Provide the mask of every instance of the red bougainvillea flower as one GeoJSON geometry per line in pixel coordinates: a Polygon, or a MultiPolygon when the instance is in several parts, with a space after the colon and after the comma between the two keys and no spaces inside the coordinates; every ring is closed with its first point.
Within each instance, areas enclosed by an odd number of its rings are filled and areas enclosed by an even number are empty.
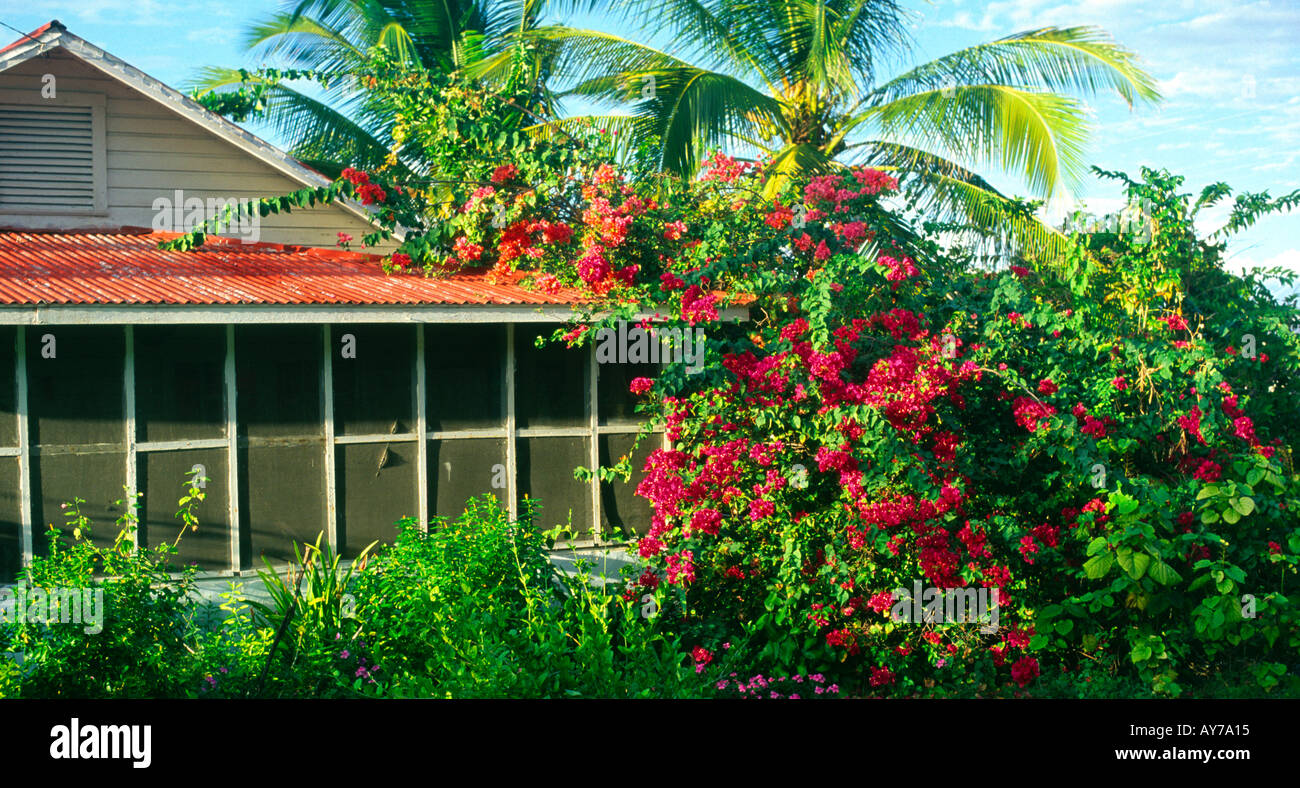
{"type": "Polygon", "coordinates": [[[342,171],[341,177],[358,186],[369,182],[369,175],[364,171],[357,170],[349,167],[342,171]]]}
{"type": "Polygon", "coordinates": [[[604,282],[612,274],[612,269],[605,256],[605,249],[598,244],[590,247],[576,262],[576,266],[579,277],[589,285],[595,285],[604,282]]]}
{"type": "Polygon", "coordinates": [[[770,501],[762,498],[758,498],[750,501],[749,513],[751,520],[756,522],[764,518],[772,515],[775,509],[774,504],[770,501]]]}
{"type": "Polygon", "coordinates": [[[1012,665],[1011,672],[1013,680],[1023,688],[1040,675],[1040,670],[1038,662],[1035,658],[1027,656],[1021,658],[1012,665]]]}
{"type": "Polygon", "coordinates": [[[676,554],[668,555],[665,560],[667,568],[667,579],[669,584],[685,584],[695,580],[695,568],[693,563],[694,553],[688,550],[676,554]]]}
{"type": "Polygon", "coordinates": [[[594,175],[593,181],[598,186],[604,186],[622,182],[622,177],[616,169],[607,163],[602,163],[597,169],[594,175]]]}
{"type": "Polygon", "coordinates": [[[705,508],[696,511],[692,516],[689,526],[691,531],[715,536],[719,533],[721,520],[721,515],[717,510],[709,508],[705,508]]]}
{"type": "Polygon", "coordinates": [[[549,294],[557,294],[562,288],[560,280],[552,274],[548,273],[543,273],[534,279],[534,284],[542,291],[549,294]]]}
{"type": "Polygon", "coordinates": [[[1257,442],[1252,420],[1246,416],[1242,416],[1233,420],[1233,434],[1254,446],[1257,442]]]}
{"type": "Polygon", "coordinates": [[[663,549],[663,545],[660,540],[652,536],[646,536],[638,541],[638,554],[643,558],[651,558],[659,554],[663,549]]]}
{"type": "Polygon", "coordinates": [[[774,229],[780,230],[789,225],[793,217],[793,212],[789,207],[783,206],[779,199],[774,201],[774,209],[765,215],[764,220],[766,224],[774,229]]]}
{"type": "Polygon", "coordinates": [[[1187,330],[1189,326],[1185,320],[1181,315],[1173,314],[1175,315],[1167,315],[1158,317],[1157,320],[1165,323],[1170,330],[1187,330]]]}
{"type": "Polygon", "coordinates": [[[894,282],[899,282],[918,275],[919,271],[911,258],[905,256],[897,258],[882,254],[878,257],[877,261],[889,269],[885,279],[894,282]]]}
{"type": "Polygon", "coordinates": [[[377,203],[384,203],[387,199],[387,194],[380,186],[370,183],[365,183],[357,187],[356,192],[360,198],[363,205],[367,205],[377,203]]]}
{"type": "Polygon", "coordinates": [[[1193,435],[1196,440],[1203,445],[1207,444],[1201,433],[1201,420],[1202,412],[1199,407],[1193,406],[1187,414],[1176,419],[1176,424],[1187,432],[1193,435]]]}
{"type": "Polygon", "coordinates": [[[482,245],[471,242],[468,238],[464,236],[458,237],[453,245],[453,249],[457,257],[461,260],[466,262],[473,261],[480,259],[483,251],[482,245]]]}
{"type": "Polygon", "coordinates": [[[895,674],[885,667],[875,667],[871,669],[870,685],[874,687],[890,685],[896,682],[896,678],[895,674]]]}
{"type": "Polygon", "coordinates": [[[499,184],[507,183],[517,177],[519,171],[514,164],[505,164],[494,169],[489,179],[494,183],[499,184]]]}
{"type": "Polygon", "coordinates": [[[718,317],[716,306],[716,296],[706,293],[697,285],[692,285],[682,294],[680,310],[681,315],[692,326],[700,322],[716,321],[718,317]]]}
{"type": "Polygon", "coordinates": [[[1050,378],[1044,378],[1039,383],[1037,389],[1041,394],[1050,395],[1055,393],[1060,389],[1050,378]]]}
{"type": "Polygon", "coordinates": [[[742,176],[745,172],[753,167],[752,163],[740,162],[720,152],[716,152],[705,160],[700,179],[702,181],[720,181],[726,183],[730,183],[742,176]]]}
{"type": "Polygon", "coordinates": [[[1034,560],[1031,556],[1039,552],[1039,548],[1032,535],[1026,535],[1021,538],[1019,550],[1024,560],[1028,564],[1033,564],[1034,560]]]}
{"type": "Polygon", "coordinates": [[[670,292],[674,290],[682,289],[685,285],[684,281],[670,272],[666,272],[660,275],[661,284],[660,289],[665,292],[670,292]]]}
{"type": "Polygon", "coordinates": [[[1117,376],[1111,380],[1111,383],[1114,388],[1119,391],[1124,391],[1128,389],[1128,384],[1124,376],[1117,376]]]}
{"type": "Polygon", "coordinates": [[[1020,396],[1013,402],[1013,412],[1016,423],[1031,432],[1036,431],[1040,421],[1048,418],[1056,413],[1055,409],[1045,403],[1039,402],[1028,397],[1020,396]]]}
{"type": "Polygon", "coordinates": [[[1211,460],[1206,459],[1201,462],[1194,474],[1194,478],[1209,482],[1213,482],[1218,481],[1221,477],[1221,466],[1211,460]]]}
{"type": "Polygon", "coordinates": [[[629,387],[630,392],[637,395],[642,395],[650,391],[653,387],[654,381],[646,377],[637,377],[632,380],[629,387]]]}
{"type": "Polygon", "coordinates": [[[1090,415],[1085,415],[1081,432],[1090,435],[1099,441],[1107,435],[1107,427],[1106,423],[1090,415]]]}
{"type": "Polygon", "coordinates": [[[1010,271],[1019,278],[1025,278],[1031,273],[1027,268],[1019,266],[1011,266],[1010,271]]]}
{"type": "Polygon", "coordinates": [[[876,195],[882,192],[897,190],[898,186],[898,181],[884,172],[873,168],[854,168],[853,175],[861,187],[858,194],[862,196],[876,195]]]}

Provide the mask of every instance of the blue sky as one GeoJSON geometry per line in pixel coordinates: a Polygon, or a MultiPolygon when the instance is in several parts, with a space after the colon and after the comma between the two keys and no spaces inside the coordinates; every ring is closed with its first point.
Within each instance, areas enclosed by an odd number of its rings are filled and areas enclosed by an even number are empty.
{"type": "MultiPolygon", "coordinates": [[[[1136,175],[1141,165],[1160,167],[1185,175],[1188,192],[1220,179],[1239,191],[1269,190],[1275,196],[1300,188],[1300,3],[1295,0],[1140,0],[902,0],[915,15],[913,59],[896,65],[895,71],[969,45],[1040,26],[1099,25],[1140,55],[1167,98],[1160,106],[1130,109],[1117,97],[1101,97],[1090,102],[1096,118],[1089,160],[1102,168],[1124,170],[1136,175]]],[[[34,3],[0,0],[0,21],[27,32],[56,17],[71,30],[165,82],[180,88],[202,65],[260,65],[245,58],[239,43],[245,23],[279,7],[275,0],[229,0],[196,6],[158,0],[44,0],[34,3]]],[[[1300,272],[1300,212],[1268,218],[1237,238],[1229,248],[1232,266],[1283,265],[1300,272]]],[[[1089,177],[1078,188],[1078,195],[1094,213],[1116,210],[1122,201],[1114,185],[1089,177]]],[[[1227,210],[1214,210],[1202,214],[1202,229],[1209,231],[1221,224],[1227,210]]],[[[1001,189],[1023,194],[1015,179],[984,170],[1001,189]]],[[[581,22],[637,38],[627,27],[584,18],[581,22]]],[[[0,39],[11,41],[19,34],[0,29],[0,39]]]]}

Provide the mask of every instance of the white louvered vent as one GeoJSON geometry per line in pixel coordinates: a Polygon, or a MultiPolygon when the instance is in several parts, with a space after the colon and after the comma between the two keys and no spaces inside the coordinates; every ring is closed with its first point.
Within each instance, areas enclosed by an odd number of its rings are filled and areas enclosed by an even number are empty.
{"type": "Polygon", "coordinates": [[[94,108],[90,106],[28,105],[0,104],[0,214],[7,211],[60,213],[69,212],[88,212],[96,209],[96,157],[94,108]]]}

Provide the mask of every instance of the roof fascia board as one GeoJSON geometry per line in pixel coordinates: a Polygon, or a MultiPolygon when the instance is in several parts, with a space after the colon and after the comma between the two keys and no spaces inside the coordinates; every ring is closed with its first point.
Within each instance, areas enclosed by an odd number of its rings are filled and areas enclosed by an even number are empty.
{"type": "MultiPolygon", "coordinates": [[[[247,324],[444,323],[561,323],[579,319],[582,315],[575,307],[564,305],[431,304],[427,305],[388,304],[366,305],[307,304],[299,305],[228,304],[216,305],[102,304],[104,305],[0,305],[0,325],[96,325],[247,324]]],[[[731,307],[719,310],[719,319],[726,321],[748,319],[748,309],[731,307]]],[[[654,318],[655,312],[643,312],[636,315],[637,320],[654,318]]]]}

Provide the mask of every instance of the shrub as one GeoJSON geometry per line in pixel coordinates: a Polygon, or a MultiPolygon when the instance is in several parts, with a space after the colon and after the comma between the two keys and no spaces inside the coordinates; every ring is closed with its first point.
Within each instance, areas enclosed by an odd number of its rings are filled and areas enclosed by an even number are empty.
{"type": "MultiPolygon", "coordinates": [[[[706,645],[748,634],[760,643],[757,666],[774,673],[824,671],[856,694],[988,692],[1033,685],[1043,669],[1076,674],[1081,665],[1098,661],[1162,694],[1180,694],[1184,682],[1232,669],[1267,692],[1287,675],[1300,639],[1295,608],[1282,591],[1300,553],[1300,483],[1292,459],[1300,397],[1294,386],[1300,354],[1294,305],[1278,303],[1256,276],[1237,278],[1222,269],[1220,246],[1198,240],[1177,177],[1145,170],[1143,183],[1125,179],[1131,199],[1148,201],[1154,234],[1147,240],[1112,234],[1076,239],[1069,255],[990,274],[967,268],[932,244],[889,229],[884,209],[859,186],[870,174],[827,175],[804,191],[806,204],[831,219],[799,228],[778,217],[785,236],[718,256],[699,272],[753,293],[765,320],[750,334],[715,327],[711,344],[720,357],[697,383],[671,369],[657,384],[673,446],[652,454],[639,490],[655,506],[654,526],[638,548],[666,582],[655,591],[685,610],[690,641],[706,645]],[[1002,627],[991,636],[975,624],[939,626],[894,621],[894,588],[911,589],[916,579],[933,588],[999,588],[1002,627]],[[874,252],[844,241],[844,228],[855,223],[874,243],[874,252]],[[747,276],[754,259],[779,261],[747,276]]],[[[1296,200],[1243,195],[1234,206],[1230,228],[1296,200]]],[[[1226,186],[1202,191],[1197,207],[1227,196],[1226,186]]]]}
{"type": "MultiPolygon", "coordinates": [[[[34,588],[63,597],[57,621],[32,608],[24,620],[7,621],[2,627],[6,650],[21,654],[21,662],[5,660],[2,696],[96,698],[128,698],[184,695],[195,679],[194,653],[200,636],[192,598],[194,567],[173,574],[168,567],[177,545],[165,543],[153,549],[136,546],[137,518],[133,500],[117,523],[120,529],[110,547],[97,546],[91,538],[90,519],[81,512],[81,498],[63,506],[71,540],[62,529],[50,527],[48,556],[38,556],[20,573],[17,584],[27,590],[30,604],[34,588]],[[67,606],[75,597],[80,607],[67,606]]],[[[179,502],[187,519],[204,493],[187,483],[188,492],[179,502]]]]}
{"type": "Polygon", "coordinates": [[[581,571],[572,576],[559,572],[546,556],[547,541],[527,516],[515,523],[491,495],[471,500],[460,518],[434,521],[426,532],[410,517],[399,523],[399,535],[393,549],[381,551],[373,566],[359,576],[357,613],[380,661],[382,671],[373,691],[403,696],[466,697],[687,697],[710,693],[705,679],[698,676],[676,640],[652,620],[641,618],[639,605],[618,595],[618,589],[581,571]]]}

